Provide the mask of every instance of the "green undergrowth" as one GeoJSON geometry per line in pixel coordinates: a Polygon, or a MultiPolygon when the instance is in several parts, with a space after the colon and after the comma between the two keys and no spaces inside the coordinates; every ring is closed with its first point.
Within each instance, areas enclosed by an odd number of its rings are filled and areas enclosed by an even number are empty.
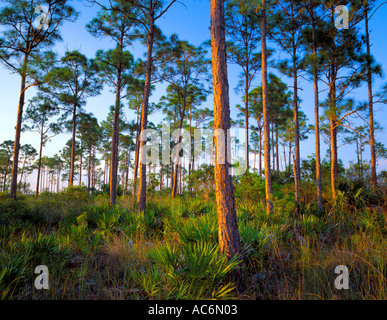
{"type": "Polygon", "coordinates": [[[369,194],[346,197],[344,192],[334,204],[326,206],[326,212],[319,212],[314,205],[302,206],[300,216],[294,215],[294,205],[284,191],[274,199],[274,214],[266,215],[264,201],[249,198],[247,193],[236,190],[236,205],[241,247],[240,255],[229,261],[219,248],[216,204],[214,198],[206,201],[191,196],[172,198],[155,194],[148,200],[146,212],[134,211],[131,196],[120,197],[116,206],[110,207],[107,195],[94,196],[77,187],[59,194],[44,193],[37,198],[24,196],[17,200],[0,199],[0,299],[7,299],[383,299],[387,299],[387,245],[386,210],[376,205],[366,205],[370,201],[369,194]],[[37,276],[34,272],[37,265],[46,265],[49,270],[49,290],[37,290],[33,284],[37,276]],[[343,264],[349,268],[349,290],[335,289],[335,267],[343,264]],[[241,282],[235,282],[235,274],[241,274],[241,282]]]}

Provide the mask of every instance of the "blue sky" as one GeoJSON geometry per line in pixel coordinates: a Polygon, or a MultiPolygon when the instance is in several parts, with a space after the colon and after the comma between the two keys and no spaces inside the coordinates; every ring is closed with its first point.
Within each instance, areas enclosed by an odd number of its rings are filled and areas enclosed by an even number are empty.
{"type": "MultiPolygon", "coordinates": [[[[158,21],[158,25],[167,37],[176,32],[181,40],[186,40],[195,45],[199,45],[210,38],[210,2],[206,0],[184,0],[185,5],[177,4],[170,9],[165,16],[158,21]]],[[[74,1],[73,6],[81,13],[76,23],[67,23],[60,29],[64,41],[57,44],[55,50],[61,54],[67,47],[69,50],[78,49],[89,57],[93,57],[98,49],[107,49],[113,47],[113,44],[106,40],[100,40],[93,37],[87,32],[85,26],[96,14],[99,8],[86,6],[84,1],[74,1]]],[[[1,110],[0,125],[0,142],[14,139],[14,130],[16,122],[17,108],[20,86],[20,76],[12,75],[7,70],[0,66],[0,93],[1,99],[0,106],[1,110]]],[[[371,37],[373,45],[371,49],[378,63],[382,64],[384,71],[387,64],[387,43],[384,35],[386,24],[384,18],[387,13],[387,6],[383,6],[374,16],[370,24],[372,30],[371,37]]],[[[106,118],[109,108],[114,102],[114,96],[109,87],[105,88],[102,94],[96,97],[88,99],[86,107],[87,112],[91,112],[101,121],[106,118]]],[[[302,100],[301,107],[309,119],[309,123],[313,122],[314,117],[313,113],[314,105],[312,84],[304,80],[300,80],[299,84],[302,89],[299,94],[302,100]]],[[[242,98],[235,93],[234,89],[237,84],[240,71],[237,66],[229,65],[229,74],[231,114],[235,120],[236,114],[235,105],[242,103],[242,98]]],[[[69,138],[70,134],[62,134],[53,138],[44,150],[44,155],[51,156],[61,150],[69,138]]],[[[346,164],[350,161],[355,159],[355,146],[345,145],[339,148],[339,156],[346,164]]],[[[314,136],[310,135],[309,139],[301,143],[301,157],[305,159],[309,155],[314,154],[314,136]]],[[[24,131],[21,138],[21,144],[30,143],[37,149],[39,145],[38,134],[24,131]]],[[[387,111],[382,105],[376,105],[376,119],[384,126],[386,125],[387,111]]],[[[359,101],[367,101],[367,95],[366,86],[354,91],[354,97],[359,101]]],[[[130,50],[134,56],[142,58],[146,48],[139,44],[135,44],[130,50]]],[[[156,102],[165,93],[165,84],[157,85],[157,89],[150,101],[156,102]]],[[[383,78],[374,81],[374,90],[378,90],[387,79],[383,78]]],[[[213,97],[209,96],[203,107],[213,108],[213,97]]],[[[387,170],[387,159],[379,161],[379,170],[387,170]]],[[[387,146],[387,136],[382,132],[376,137],[387,146]]],[[[269,43],[269,47],[276,49],[275,57],[286,58],[285,54],[279,52],[274,45],[269,43]]],[[[150,117],[150,121],[159,122],[162,118],[159,112],[150,117]]],[[[261,84],[261,75],[259,72],[252,86],[257,86],[261,84]]],[[[36,91],[30,88],[26,93],[27,99],[32,98],[36,91]]],[[[134,113],[126,109],[126,115],[129,120],[134,119],[134,113]]],[[[283,77],[283,81],[291,85],[291,79],[283,77]]],[[[369,151],[366,145],[365,159],[369,159],[369,151]]],[[[322,151],[325,157],[327,146],[323,146],[322,151]]],[[[321,96],[321,100],[325,98],[325,91],[321,96]]],[[[268,71],[278,74],[274,69],[268,71]]],[[[321,90],[325,89],[321,82],[321,90]]]]}

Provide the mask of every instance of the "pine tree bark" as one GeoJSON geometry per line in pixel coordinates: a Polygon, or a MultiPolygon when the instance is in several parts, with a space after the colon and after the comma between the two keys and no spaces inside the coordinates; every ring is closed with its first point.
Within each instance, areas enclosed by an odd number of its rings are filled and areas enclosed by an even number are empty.
{"type": "Polygon", "coordinates": [[[136,139],[135,156],[135,160],[133,172],[133,200],[136,200],[137,192],[137,181],[138,171],[139,155],[140,143],[139,141],[140,127],[139,127],[141,123],[141,116],[138,116],[139,112],[139,108],[137,108],[137,122],[136,139]]]}
{"type": "MultiPolygon", "coordinates": [[[[148,42],[146,69],[146,75],[144,93],[142,108],[141,124],[140,128],[141,132],[147,129],[147,125],[148,107],[150,92],[151,84],[152,62],[153,49],[155,28],[154,21],[154,9],[150,0],[149,2],[150,6],[149,11],[149,21],[148,42]]],[[[140,147],[140,167],[139,188],[137,200],[137,210],[142,211],[146,209],[146,149],[145,151],[146,144],[146,140],[141,138],[140,147]]]]}
{"type": "Polygon", "coordinates": [[[366,3],[365,8],[365,23],[366,33],[367,67],[367,81],[368,89],[369,111],[369,117],[370,139],[371,165],[371,180],[372,190],[375,191],[377,187],[376,159],[375,141],[374,126],[373,104],[372,83],[371,56],[370,48],[369,25],[368,11],[368,6],[366,3]]]}
{"type": "Polygon", "coordinates": [[[262,176],[262,127],[260,127],[259,130],[259,175],[262,176]]]}
{"type": "MultiPolygon", "coordinates": [[[[330,70],[329,93],[328,91],[329,99],[329,109],[330,131],[331,153],[332,154],[331,163],[331,181],[332,197],[335,201],[337,194],[338,168],[337,145],[337,128],[336,93],[336,76],[337,72],[334,57],[332,57],[331,65],[329,66],[330,70]]],[[[331,10],[331,23],[334,24],[334,8],[332,5],[331,10]]],[[[334,35],[332,45],[333,47],[336,35],[334,35]]]]}
{"type": "Polygon", "coordinates": [[[249,125],[248,127],[249,121],[249,109],[248,111],[249,105],[248,97],[249,83],[249,68],[247,64],[246,68],[245,85],[245,95],[244,99],[245,105],[245,113],[244,111],[245,119],[245,146],[246,144],[245,151],[246,165],[246,169],[249,170],[249,125]]]}
{"type": "Polygon", "coordinates": [[[75,163],[75,152],[76,132],[76,128],[77,124],[76,119],[77,106],[76,103],[73,107],[73,111],[72,128],[72,144],[71,149],[70,166],[70,170],[69,187],[72,186],[73,186],[74,179],[75,163]]]}
{"type": "Polygon", "coordinates": [[[314,100],[315,106],[314,104],[315,127],[315,136],[316,158],[316,178],[317,200],[318,208],[321,212],[323,209],[322,187],[321,174],[321,162],[320,139],[320,134],[319,103],[318,79],[317,60],[317,51],[316,28],[316,24],[314,16],[314,12],[312,12],[312,49],[315,61],[313,63],[313,72],[314,94],[314,100]]]}
{"type": "Polygon", "coordinates": [[[296,46],[294,37],[293,33],[292,43],[293,57],[293,79],[294,85],[293,83],[294,89],[293,103],[294,113],[294,126],[295,130],[294,134],[295,148],[295,189],[297,209],[297,214],[299,214],[299,193],[300,171],[300,142],[299,123],[298,100],[298,73],[297,69],[298,67],[297,63],[296,50],[296,46]]]}
{"type": "Polygon", "coordinates": [[[299,182],[297,172],[297,165],[294,153],[293,156],[293,166],[295,182],[295,195],[296,211],[296,215],[299,215],[300,213],[300,201],[299,186],[299,182]]]}
{"type": "MultiPolygon", "coordinates": [[[[43,141],[43,135],[42,133],[41,135],[40,144],[39,157],[38,162],[37,175],[37,179],[35,195],[37,198],[39,194],[40,174],[41,176],[41,161],[42,157],[43,141]]],[[[42,130],[41,132],[43,133],[43,124],[42,126],[42,130]]]]}
{"type": "Polygon", "coordinates": [[[88,167],[88,189],[90,192],[91,184],[91,175],[92,159],[92,147],[90,144],[89,148],[89,152],[88,167]]]}
{"type": "MultiPolygon", "coordinates": [[[[22,127],[23,111],[25,100],[26,80],[26,76],[24,73],[21,77],[21,86],[17,118],[15,137],[13,156],[13,160],[11,182],[10,199],[16,199],[17,193],[17,187],[18,165],[19,161],[20,143],[21,129],[22,127]]],[[[27,53],[24,56],[23,69],[23,73],[27,67],[29,57],[27,53]]]]}
{"type": "MultiPolygon", "coordinates": [[[[121,60],[118,65],[117,73],[116,94],[114,113],[113,127],[112,144],[111,158],[110,171],[110,203],[112,206],[116,203],[118,183],[118,162],[119,140],[119,119],[121,103],[121,93],[122,71],[121,60]]],[[[121,49],[122,51],[122,44],[121,49]]]]}
{"type": "Polygon", "coordinates": [[[82,173],[83,157],[83,137],[81,137],[80,155],[80,163],[79,180],[79,187],[81,187],[82,183],[82,173]]]}
{"type": "MultiPolygon", "coordinates": [[[[229,259],[240,253],[240,245],[239,234],[236,215],[234,194],[232,180],[230,175],[229,148],[227,138],[222,141],[218,136],[215,140],[215,189],[217,206],[218,228],[219,245],[221,250],[229,259]]],[[[224,5],[224,0],[211,0],[211,36],[212,58],[213,80],[214,108],[214,130],[222,130],[225,137],[230,126],[229,87],[228,85],[225,36],[224,5]]]]}
{"type": "Polygon", "coordinates": [[[112,149],[111,155],[110,174],[110,204],[115,206],[117,194],[118,178],[118,155],[119,133],[119,124],[120,102],[120,98],[121,76],[121,72],[118,72],[117,84],[116,93],[116,99],[114,115],[113,126],[112,149]]]}
{"type": "Polygon", "coordinates": [[[329,87],[330,105],[330,133],[331,155],[331,183],[332,195],[333,199],[336,199],[337,193],[338,168],[337,149],[337,130],[336,107],[336,97],[335,80],[333,80],[329,87]]]}
{"type": "Polygon", "coordinates": [[[270,165],[270,122],[269,124],[270,112],[268,102],[268,91],[267,68],[267,58],[266,35],[266,0],[262,0],[261,34],[262,58],[262,93],[263,111],[264,133],[264,142],[265,180],[265,185],[266,201],[267,213],[269,214],[273,213],[272,192],[271,170],[270,165]]]}

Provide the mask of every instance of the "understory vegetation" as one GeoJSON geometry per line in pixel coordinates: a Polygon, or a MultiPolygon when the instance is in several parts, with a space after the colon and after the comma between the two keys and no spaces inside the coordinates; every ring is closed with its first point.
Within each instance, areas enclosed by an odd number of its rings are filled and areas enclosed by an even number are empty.
{"type": "Polygon", "coordinates": [[[335,203],[326,203],[324,212],[318,211],[305,190],[312,189],[304,184],[301,196],[309,205],[302,205],[300,216],[295,215],[294,202],[291,189],[274,183],[274,212],[268,216],[265,212],[265,203],[259,191],[264,182],[257,174],[245,174],[235,186],[236,205],[241,244],[241,255],[228,261],[219,249],[215,196],[208,191],[205,202],[202,195],[184,194],[173,199],[155,191],[150,193],[146,211],[139,213],[134,207],[132,194],[120,196],[115,206],[109,206],[109,195],[101,192],[89,193],[86,188],[72,187],[61,193],[42,193],[38,198],[22,195],[16,200],[10,200],[7,194],[0,195],[0,299],[306,299],[387,299],[387,254],[386,197],[349,182],[339,184],[339,196],[335,203]],[[37,265],[46,265],[49,270],[49,290],[37,290],[33,284],[37,276],[33,271],[37,265]],[[349,268],[349,290],[335,289],[335,267],[343,264],[349,268]],[[240,269],[243,280],[238,284],[235,280],[234,271],[240,269]]]}

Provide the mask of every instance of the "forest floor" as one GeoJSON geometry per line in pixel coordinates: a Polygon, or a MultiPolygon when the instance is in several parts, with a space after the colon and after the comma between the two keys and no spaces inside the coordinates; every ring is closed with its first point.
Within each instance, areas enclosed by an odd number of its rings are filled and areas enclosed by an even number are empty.
{"type": "Polygon", "coordinates": [[[387,299],[387,234],[386,211],[384,207],[358,205],[356,209],[347,203],[332,207],[323,214],[304,211],[299,217],[288,213],[280,202],[276,207],[274,214],[267,216],[262,203],[255,201],[237,201],[237,212],[242,251],[240,258],[229,261],[219,252],[217,241],[217,221],[215,200],[211,197],[205,200],[188,196],[171,199],[169,195],[157,194],[149,197],[146,212],[139,213],[134,210],[131,196],[122,196],[115,207],[108,206],[108,195],[91,195],[85,190],[74,188],[58,194],[43,193],[37,198],[30,196],[20,196],[17,201],[8,200],[7,195],[0,195],[0,299],[234,299],[387,299]],[[34,285],[37,276],[34,272],[37,265],[46,265],[49,272],[49,290],[37,290],[34,285]],[[347,266],[349,289],[336,289],[335,282],[340,273],[334,273],[337,266],[347,266]],[[235,269],[241,269],[242,281],[237,289],[233,276],[235,269]]]}

